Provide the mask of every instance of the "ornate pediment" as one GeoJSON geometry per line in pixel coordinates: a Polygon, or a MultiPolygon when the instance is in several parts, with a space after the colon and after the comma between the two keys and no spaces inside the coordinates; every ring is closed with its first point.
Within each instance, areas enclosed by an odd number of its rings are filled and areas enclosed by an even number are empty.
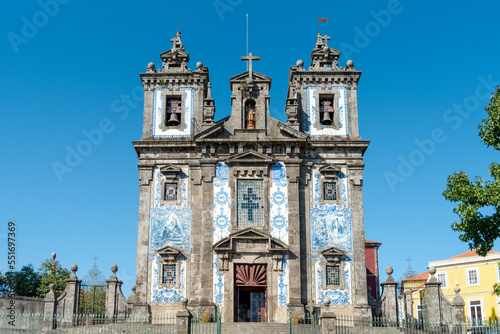
{"type": "Polygon", "coordinates": [[[331,165],[327,165],[320,168],[319,171],[324,177],[329,178],[335,178],[337,174],[341,172],[341,167],[337,165],[329,164],[331,165]]]}
{"type": "Polygon", "coordinates": [[[171,165],[168,165],[160,167],[160,172],[164,175],[167,180],[168,181],[172,181],[177,179],[178,175],[180,175],[182,172],[181,168],[171,165]]]}
{"type": "MultiPolygon", "coordinates": [[[[272,80],[271,77],[264,75],[255,71],[252,71],[253,76],[253,80],[260,81],[270,81],[272,80]]],[[[241,81],[246,80],[249,76],[249,71],[246,71],[230,78],[230,82],[237,81],[241,81]]]]}
{"type": "Polygon", "coordinates": [[[288,252],[288,245],[278,239],[273,237],[266,232],[254,229],[255,228],[248,228],[231,234],[227,237],[214,244],[213,248],[215,252],[219,254],[219,262],[220,260],[219,270],[222,271],[228,270],[231,257],[235,254],[248,254],[271,255],[274,261],[274,270],[278,271],[282,271],[282,255],[288,252]]]}
{"type": "Polygon", "coordinates": [[[253,164],[257,163],[258,164],[269,164],[274,163],[274,159],[267,155],[259,153],[253,150],[247,150],[249,151],[242,152],[229,157],[226,162],[230,164],[249,164],[249,163],[253,164]]]}
{"type": "Polygon", "coordinates": [[[181,254],[180,250],[170,246],[167,246],[157,250],[156,252],[165,260],[173,261],[181,254]]]}
{"type": "Polygon", "coordinates": [[[210,127],[197,134],[194,138],[196,140],[201,140],[211,138],[217,138],[221,137],[219,135],[224,132],[224,122],[228,120],[229,116],[222,119],[217,122],[217,123],[210,127]]]}
{"type": "Polygon", "coordinates": [[[345,254],[346,253],[342,250],[335,247],[331,247],[331,248],[326,249],[321,252],[321,255],[326,258],[329,263],[336,263],[340,262],[340,258],[344,256],[345,254]]]}

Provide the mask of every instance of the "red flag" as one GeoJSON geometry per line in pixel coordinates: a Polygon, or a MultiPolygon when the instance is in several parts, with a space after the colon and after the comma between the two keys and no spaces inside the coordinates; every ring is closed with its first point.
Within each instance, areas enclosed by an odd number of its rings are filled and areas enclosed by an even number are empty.
{"type": "Polygon", "coordinates": [[[324,18],[318,18],[318,22],[328,23],[328,19],[324,18]]]}

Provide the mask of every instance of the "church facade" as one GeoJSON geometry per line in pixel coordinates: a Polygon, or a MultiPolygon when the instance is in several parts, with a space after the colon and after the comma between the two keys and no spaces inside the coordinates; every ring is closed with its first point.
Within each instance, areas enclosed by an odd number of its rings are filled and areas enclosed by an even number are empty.
{"type": "Polygon", "coordinates": [[[198,61],[195,71],[188,68],[189,57],[178,31],[171,49],[161,54],[162,68],[157,70],[153,63],[148,64],[147,71],[140,74],[144,90],[143,134],[141,140],[133,142],[138,158],[140,189],[135,300],[135,308],[144,312],[165,313],[181,308],[181,300],[187,297],[189,309],[221,311],[223,321],[253,321],[286,322],[290,313],[321,306],[328,300],[337,313],[368,314],[363,207],[363,155],[369,143],[360,138],[358,129],[357,86],[361,74],[349,60],[344,68],[337,66],[340,52],[328,46],[329,37],[318,34],[311,56],[311,66],[306,69],[302,60],[290,68],[285,123],[272,118],[269,111],[271,78],[253,70],[257,58],[251,54],[241,59],[249,62],[249,70],[230,78],[232,112],[229,117],[216,121],[208,68],[198,61]]]}

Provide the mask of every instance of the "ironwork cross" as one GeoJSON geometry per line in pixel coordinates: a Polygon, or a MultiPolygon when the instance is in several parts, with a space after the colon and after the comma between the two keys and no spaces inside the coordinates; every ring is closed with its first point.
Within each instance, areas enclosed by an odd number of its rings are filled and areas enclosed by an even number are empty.
{"type": "Polygon", "coordinates": [[[94,259],[94,266],[96,266],[96,261],[98,258],[96,256],[92,259],[94,259]]]}
{"type": "Polygon", "coordinates": [[[248,211],[248,220],[253,221],[253,210],[258,208],[259,207],[258,203],[252,202],[258,199],[256,193],[255,195],[252,191],[252,187],[247,189],[247,194],[243,194],[243,200],[247,203],[243,202],[242,204],[242,208],[246,208],[248,211]]]}
{"type": "Polygon", "coordinates": [[[260,56],[252,56],[252,52],[251,54],[250,52],[248,56],[243,56],[242,55],[241,60],[246,60],[250,63],[248,63],[249,71],[249,76],[251,79],[253,74],[252,65],[252,60],[260,60],[260,56]]]}

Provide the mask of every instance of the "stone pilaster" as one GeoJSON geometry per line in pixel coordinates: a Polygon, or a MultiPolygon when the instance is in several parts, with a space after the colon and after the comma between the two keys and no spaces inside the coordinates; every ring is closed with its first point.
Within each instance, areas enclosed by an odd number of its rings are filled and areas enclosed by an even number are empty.
{"type": "Polygon", "coordinates": [[[147,289],[149,253],[149,238],[150,216],[151,194],[151,188],[153,185],[153,166],[139,166],[139,179],[140,183],[139,202],[139,213],[137,251],[136,276],[135,305],[137,305],[137,312],[141,313],[148,312],[147,301],[147,289]]]}
{"type": "Polygon", "coordinates": [[[356,294],[355,295],[354,305],[358,315],[365,316],[371,315],[371,311],[368,304],[367,291],[366,269],[365,246],[364,221],[363,202],[363,170],[364,164],[359,166],[350,167],[350,172],[352,195],[351,203],[352,209],[353,231],[354,266],[354,274],[356,294]]]}
{"type": "Polygon", "coordinates": [[[289,279],[289,303],[291,307],[301,307],[305,304],[302,300],[302,284],[300,275],[301,271],[301,235],[300,212],[300,161],[293,162],[286,162],[286,170],[288,182],[288,235],[289,257],[289,270],[290,274],[289,279]]]}
{"type": "Polygon", "coordinates": [[[143,138],[152,138],[153,118],[154,93],[154,87],[150,87],[145,89],[144,94],[144,102],[143,125],[143,138]]]}
{"type": "Polygon", "coordinates": [[[321,334],[331,334],[336,333],[336,314],[328,308],[322,308],[320,317],[321,321],[321,334]]]}

